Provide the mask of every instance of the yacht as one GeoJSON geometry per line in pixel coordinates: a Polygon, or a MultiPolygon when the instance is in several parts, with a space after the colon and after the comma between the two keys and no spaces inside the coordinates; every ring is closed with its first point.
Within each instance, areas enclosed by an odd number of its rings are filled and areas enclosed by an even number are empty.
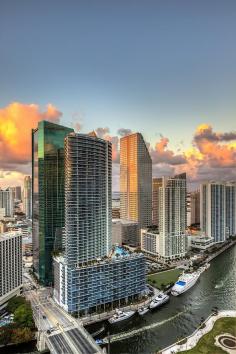
{"type": "Polygon", "coordinates": [[[178,280],[173,287],[172,286],[171,293],[172,295],[177,296],[185,292],[193,286],[197,281],[201,274],[201,272],[196,272],[192,273],[186,273],[180,276],[178,280]]]}
{"type": "Polygon", "coordinates": [[[128,311],[124,312],[120,310],[117,309],[115,314],[110,318],[108,320],[109,323],[112,324],[128,319],[134,315],[135,313],[135,311],[128,311]]]}
{"type": "Polygon", "coordinates": [[[149,310],[148,307],[142,306],[144,307],[140,307],[138,310],[138,314],[141,316],[145,315],[149,310]]]}
{"type": "Polygon", "coordinates": [[[210,263],[206,263],[205,266],[206,271],[210,266],[210,263]]]}
{"type": "Polygon", "coordinates": [[[158,294],[158,296],[156,296],[154,300],[151,301],[150,306],[149,304],[150,309],[152,309],[162,306],[164,304],[169,301],[169,297],[168,295],[161,292],[161,293],[158,294]]]}

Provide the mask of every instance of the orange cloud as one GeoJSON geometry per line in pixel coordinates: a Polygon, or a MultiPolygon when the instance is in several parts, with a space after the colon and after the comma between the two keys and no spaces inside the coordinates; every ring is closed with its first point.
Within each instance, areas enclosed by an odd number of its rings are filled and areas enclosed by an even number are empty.
{"type": "Polygon", "coordinates": [[[197,154],[203,159],[205,163],[212,167],[236,167],[236,144],[234,140],[236,140],[236,133],[234,132],[224,133],[214,132],[211,126],[207,124],[203,124],[198,127],[194,135],[193,143],[197,150],[197,154]]]}
{"type": "Polygon", "coordinates": [[[30,161],[31,155],[31,129],[37,127],[38,122],[45,119],[55,122],[59,122],[59,119],[62,114],[56,107],[51,104],[47,104],[47,109],[43,112],[39,111],[39,106],[35,104],[23,104],[18,102],[14,102],[5,107],[0,110],[0,168],[8,167],[8,169],[14,169],[17,164],[25,164],[30,161]]]}
{"type": "Polygon", "coordinates": [[[160,141],[156,142],[155,149],[150,148],[150,153],[154,164],[161,164],[178,165],[185,164],[186,160],[183,154],[175,154],[172,150],[168,149],[168,147],[169,139],[165,137],[161,137],[160,141]]]}

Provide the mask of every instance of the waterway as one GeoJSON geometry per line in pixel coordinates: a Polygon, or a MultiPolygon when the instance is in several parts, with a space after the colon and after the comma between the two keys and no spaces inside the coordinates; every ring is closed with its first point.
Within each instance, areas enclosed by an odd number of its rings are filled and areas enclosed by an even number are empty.
{"type": "Polygon", "coordinates": [[[219,310],[236,310],[236,245],[211,261],[211,267],[203,273],[197,283],[187,292],[178,297],[171,296],[170,302],[160,309],[149,313],[142,318],[137,315],[128,323],[110,326],[110,334],[118,334],[119,339],[111,344],[111,354],[152,354],[165,347],[173,343],[181,337],[187,336],[193,332],[199,324],[202,317],[206,318],[211,312],[212,307],[217,306],[219,310]]]}

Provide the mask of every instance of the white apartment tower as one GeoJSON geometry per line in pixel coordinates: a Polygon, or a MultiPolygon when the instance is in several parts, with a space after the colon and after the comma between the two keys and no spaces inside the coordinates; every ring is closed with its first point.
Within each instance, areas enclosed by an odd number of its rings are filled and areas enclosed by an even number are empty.
{"type": "Polygon", "coordinates": [[[8,216],[13,217],[14,215],[14,200],[13,189],[9,187],[10,188],[8,188],[4,190],[0,189],[0,208],[4,208],[5,210],[5,216],[8,216]]]}
{"type": "Polygon", "coordinates": [[[226,233],[230,236],[234,236],[236,233],[236,182],[228,182],[225,187],[226,189],[226,233]]]}
{"type": "Polygon", "coordinates": [[[23,210],[27,218],[31,218],[32,216],[32,209],[31,192],[31,177],[29,176],[25,176],[24,179],[23,200],[23,210]]]}
{"type": "Polygon", "coordinates": [[[220,182],[210,181],[201,184],[200,193],[200,222],[202,231],[209,237],[213,238],[215,243],[223,242],[230,236],[235,235],[236,230],[235,223],[236,216],[235,213],[235,206],[236,202],[235,198],[236,192],[236,187],[235,183],[225,182],[220,182]]]}
{"type": "Polygon", "coordinates": [[[222,242],[226,240],[226,204],[225,184],[221,182],[207,182],[200,185],[200,201],[201,199],[200,208],[200,221],[201,229],[207,237],[212,237],[215,243],[222,242]]]}
{"type": "Polygon", "coordinates": [[[159,254],[161,258],[167,259],[172,259],[185,256],[187,243],[186,228],[187,217],[186,214],[186,174],[185,173],[172,177],[163,177],[162,186],[159,190],[159,254]]]}
{"type": "Polygon", "coordinates": [[[22,286],[22,267],[23,263],[22,252],[22,236],[20,232],[9,232],[7,233],[0,234],[0,309],[4,307],[9,299],[14,296],[20,294],[22,286]]]}

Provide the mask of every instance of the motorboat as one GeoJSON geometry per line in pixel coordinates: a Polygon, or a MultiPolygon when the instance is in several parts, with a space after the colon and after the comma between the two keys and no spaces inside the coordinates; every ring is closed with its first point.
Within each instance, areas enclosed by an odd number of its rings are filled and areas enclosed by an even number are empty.
{"type": "Polygon", "coordinates": [[[155,299],[151,301],[150,306],[149,304],[150,309],[154,309],[160,307],[169,301],[169,295],[166,294],[162,292],[161,292],[154,298],[155,299]]]}
{"type": "Polygon", "coordinates": [[[193,286],[194,286],[201,274],[201,272],[195,272],[191,273],[185,273],[179,277],[178,281],[175,284],[172,288],[171,290],[171,294],[174,296],[177,296],[185,292],[191,288],[193,286]]]}
{"type": "Polygon", "coordinates": [[[141,316],[145,315],[149,310],[149,308],[144,306],[142,308],[141,306],[138,310],[138,314],[141,316]]]}
{"type": "Polygon", "coordinates": [[[125,311],[125,312],[120,310],[116,310],[116,313],[110,318],[108,320],[109,323],[112,324],[125,320],[126,320],[132,317],[135,313],[136,312],[131,310],[129,311],[125,311]]]}

